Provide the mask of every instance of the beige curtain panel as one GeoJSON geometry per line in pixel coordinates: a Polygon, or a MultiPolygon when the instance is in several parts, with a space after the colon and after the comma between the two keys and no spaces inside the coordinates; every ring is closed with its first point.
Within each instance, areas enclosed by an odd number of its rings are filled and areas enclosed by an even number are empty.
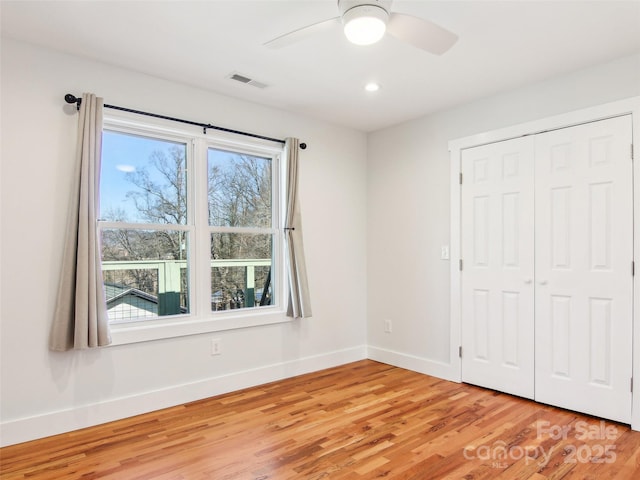
{"type": "Polygon", "coordinates": [[[285,144],[287,174],[285,228],[285,244],[290,293],[287,315],[294,318],[306,318],[312,316],[310,297],[304,253],[301,215],[298,197],[298,172],[299,140],[294,138],[287,138],[285,144]]]}
{"type": "Polygon", "coordinates": [[[83,94],[79,111],[77,148],[73,186],[73,200],[70,206],[63,257],[63,262],[53,323],[50,334],[50,349],[57,351],[98,347],[107,345],[111,343],[101,269],[100,243],[97,228],[97,218],[99,210],[99,185],[102,139],[103,113],[103,99],[91,94],[83,94]]]}

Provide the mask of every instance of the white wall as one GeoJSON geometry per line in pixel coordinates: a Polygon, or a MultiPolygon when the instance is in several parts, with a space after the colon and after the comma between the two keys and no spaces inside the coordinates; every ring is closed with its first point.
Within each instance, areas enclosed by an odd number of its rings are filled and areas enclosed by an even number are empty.
{"type": "Polygon", "coordinates": [[[369,357],[445,378],[459,379],[459,366],[451,360],[458,354],[450,346],[450,261],[440,260],[441,246],[449,245],[450,213],[450,171],[448,141],[463,137],[633,96],[640,95],[640,54],[461,106],[370,134],[368,138],[368,308],[369,357]],[[393,333],[384,333],[384,320],[392,320],[393,333]]]}
{"type": "Polygon", "coordinates": [[[2,87],[1,282],[1,417],[2,444],[9,444],[151,410],[243,387],[364,358],[366,354],[366,142],[365,134],[183,85],[3,39],[2,48],[2,87]],[[308,320],[76,352],[58,353],[48,351],[47,339],[55,298],[69,194],[71,163],[74,156],[77,116],[62,99],[66,93],[94,92],[113,104],[236,128],[279,138],[295,135],[310,146],[301,153],[300,190],[314,317],[308,320]],[[210,356],[210,338],[222,338],[222,356],[210,356]]]}

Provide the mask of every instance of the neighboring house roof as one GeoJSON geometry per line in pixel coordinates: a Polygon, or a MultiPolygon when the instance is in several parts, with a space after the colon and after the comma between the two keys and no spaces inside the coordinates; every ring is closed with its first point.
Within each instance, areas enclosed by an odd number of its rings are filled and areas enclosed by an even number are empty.
{"type": "MultiPolygon", "coordinates": [[[[158,315],[158,297],[133,287],[118,284],[106,283],[104,284],[107,310],[113,310],[124,304],[134,307],[135,311],[131,311],[130,316],[136,317],[149,315],[141,315],[141,310],[153,316],[158,315]]],[[[180,305],[180,313],[187,313],[187,309],[180,305]]],[[[120,314],[119,317],[124,316],[120,314]]]]}
{"type": "Polygon", "coordinates": [[[129,296],[137,297],[157,305],[158,301],[157,297],[133,287],[115,284],[110,284],[104,283],[107,306],[113,304],[126,297],[129,296]]]}

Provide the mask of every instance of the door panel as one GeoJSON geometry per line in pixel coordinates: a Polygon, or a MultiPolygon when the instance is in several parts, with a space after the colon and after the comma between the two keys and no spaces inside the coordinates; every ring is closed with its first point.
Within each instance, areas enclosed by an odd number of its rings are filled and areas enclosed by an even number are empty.
{"type": "Polygon", "coordinates": [[[535,400],[615,420],[629,423],[631,412],[630,380],[632,369],[632,286],[631,263],[633,258],[632,165],[630,157],[631,122],[629,117],[620,117],[536,135],[535,144],[535,232],[536,239],[535,262],[536,275],[535,400]]]}
{"type": "Polygon", "coordinates": [[[462,191],[462,257],[465,261],[462,278],[462,379],[467,382],[533,399],[534,369],[534,333],[533,240],[533,138],[520,138],[463,151],[462,170],[464,181],[462,191]]]}

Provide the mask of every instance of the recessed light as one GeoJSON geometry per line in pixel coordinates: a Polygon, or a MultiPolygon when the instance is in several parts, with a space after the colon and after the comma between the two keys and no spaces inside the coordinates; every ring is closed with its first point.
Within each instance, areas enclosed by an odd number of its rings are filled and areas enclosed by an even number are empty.
{"type": "Polygon", "coordinates": [[[380,89],[380,85],[374,82],[370,82],[365,85],[365,90],[369,92],[375,92],[379,90],[380,89]]]}

